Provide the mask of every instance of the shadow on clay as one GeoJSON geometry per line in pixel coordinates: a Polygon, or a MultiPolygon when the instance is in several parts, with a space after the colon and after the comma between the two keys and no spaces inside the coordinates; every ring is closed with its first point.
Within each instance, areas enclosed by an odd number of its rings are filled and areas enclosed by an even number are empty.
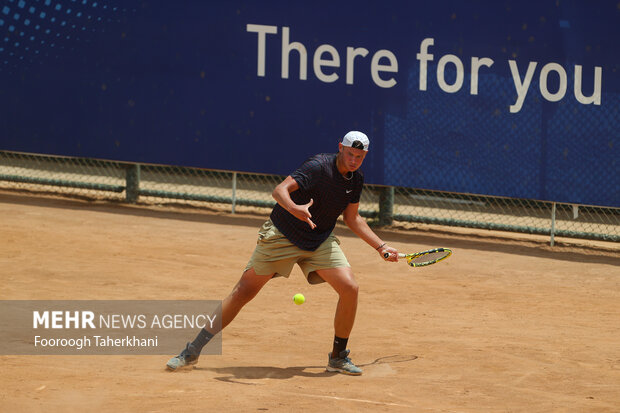
{"type": "MultiPolygon", "coordinates": [[[[224,367],[220,368],[198,367],[194,367],[195,370],[200,370],[213,372],[221,376],[215,377],[216,380],[233,383],[249,385],[258,385],[261,383],[238,381],[241,380],[250,380],[273,379],[285,380],[297,377],[311,377],[315,378],[324,377],[330,377],[339,374],[338,373],[324,371],[324,366],[298,366],[282,368],[281,367],[249,366],[244,366],[240,367],[224,367]],[[321,371],[311,371],[321,369],[321,371]]],[[[379,358],[369,363],[362,364],[358,364],[359,367],[367,367],[375,365],[403,363],[416,360],[418,357],[414,355],[392,355],[379,358]]]]}

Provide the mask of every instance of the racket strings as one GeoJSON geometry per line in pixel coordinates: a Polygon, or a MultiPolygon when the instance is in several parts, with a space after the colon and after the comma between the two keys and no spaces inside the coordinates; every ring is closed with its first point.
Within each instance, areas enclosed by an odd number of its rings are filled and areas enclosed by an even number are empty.
{"type": "Polygon", "coordinates": [[[407,259],[407,264],[417,264],[436,261],[450,254],[444,250],[439,252],[434,252],[426,254],[411,257],[407,259]]]}

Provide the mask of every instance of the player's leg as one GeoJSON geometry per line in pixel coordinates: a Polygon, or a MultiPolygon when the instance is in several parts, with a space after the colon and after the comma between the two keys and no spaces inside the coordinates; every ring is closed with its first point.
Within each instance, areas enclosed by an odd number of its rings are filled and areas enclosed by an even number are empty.
{"type": "Polygon", "coordinates": [[[338,294],[339,298],[334,319],[334,325],[335,337],[332,351],[329,356],[328,371],[335,371],[352,375],[358,375],[362,374],[362,370],[353,364],[348,357],[349,351],[345,348],[347,347],[348,339],[353,327],[356,315],[359,287],[355,279],[352,271],[350,267],[335,268],[316,270],[317,274],[325,281],[330,284],[338,294]]]}
{"type": "Polygon", "coordinates": [[[350,267],[316,270],[317,274],[331,286],[336,291],[339,296],[338,302],[334,319],[335,336],[348,338],[350,334],[354,324],[356,313],[359,287],[354,278],[352,270],[350,267]]]}
{"type": "MultiPolygon", "coordinates": [[[[243,307],[255,297],[262,288],[275,274],[265,275],[257,275],[253,267],[244,273],[231,292],[222,302],[222,329],[226,327],[236,316],[243,307]]],[[[211,331],[212,334],[217,334],[218,331],[211,331]]]]}
{"type": "Polygon", "coordinates": [[[187,343],[186,348],[177,356],[170,359],[167,364],[167,368],[171,370],[175,370],[181,367],[196,364],[203,347],[220,331],[228,325],[236,316],[243,307],[254,298],[266,283],[272,278],[274,274],[268,275],[257,275],[253,268],[245,271],[229,295],[222,302],[221,319],[221,327],[207,328],[202,329],[191,343],[187,343]]]}

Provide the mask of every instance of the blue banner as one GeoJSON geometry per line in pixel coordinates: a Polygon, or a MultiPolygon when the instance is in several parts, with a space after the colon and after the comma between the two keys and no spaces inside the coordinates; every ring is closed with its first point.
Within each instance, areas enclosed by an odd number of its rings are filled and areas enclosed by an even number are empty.
{"type": "Polygon", "coordinates": [[[604,206],[620,207],[620,58],[616,44],[620,36],[620,9],[615,1],[440,1],[431,2],[389,1],[294,2],[119,0],[0,0],[0,150],[6,150],[250,172],[288,174],[314,153],[336,151],[339,139],[349,130],[364,130],[372,141],[363,169],[368,183],[604,206]]]}

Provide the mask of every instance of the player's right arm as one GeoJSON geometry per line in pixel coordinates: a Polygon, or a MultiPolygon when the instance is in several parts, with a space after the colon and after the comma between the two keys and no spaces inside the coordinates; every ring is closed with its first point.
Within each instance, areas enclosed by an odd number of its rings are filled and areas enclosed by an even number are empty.
{"type": "Polygon", "coordinates": [[[299,189],[299,185],[291,176],[287,176],[287,178],[278,185],[277,185],[272,194],[273,197],[277,203],[290,213],[300,220],[308,223],[313,230],[316,226],[311,219],[312,215],[309,211],[310,206],[313,204],[312,198],[308,204],[300,205],[296,204],[291,198],[289,194],[299,189]]]}

